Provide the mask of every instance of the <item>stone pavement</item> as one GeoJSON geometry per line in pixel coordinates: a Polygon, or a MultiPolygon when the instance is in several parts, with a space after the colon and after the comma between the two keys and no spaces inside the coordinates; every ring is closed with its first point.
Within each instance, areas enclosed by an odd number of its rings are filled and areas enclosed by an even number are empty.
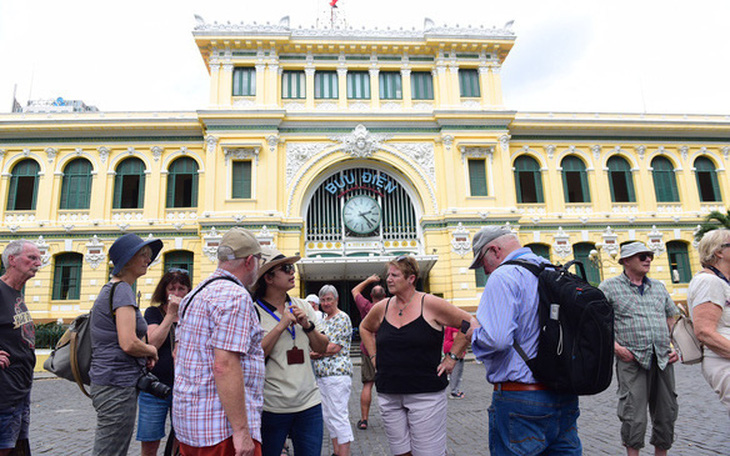
{"type": "MultiPolygon", "coordinates": [[[[90,400],[81,394],[76,385],[70,382],[53,378],[36,379],[32,396],[31,446],[34,455],[89,455],[94,435],[95,415],[90,400]]],[[[680,409],[676,430],[676,442],[669,455],[680,456],[730,455],[730,421],[727,413],[701,376],[700,366],[676,365],[676,370],[680,409]]],[[[491,387],[484,381],[484,366],[471,362],[465,366],[463,384],[466,396],[463,400],[449,400],[449,454],[454,455],[488,455],[488,435],[486,411],[490,403],[491,387]]],[[[579,431],[583,444],[585,455],[625,455],[619,441],[619,423],[615,413],[615,384],[600,395],[581,398],[581,416],[579,420],[579,431]]],[[[375,405],[371,411],[370,428],[365,431],[354,429],[355,439],[352,448],[352,456],[383,456],[388,454],[386,441],[375,405]]],[[[350,399],[350,416],[353,426],[359,418],[360,370],[356,366],[353,381],[353,392],[350,399]]],[[[140,455],[139,444],[133,440],[129,455],[140,455]]],[[[331,447],[326,435],[322,455],[331,455],[331,447]]],[[[652,454],[653,450],[650,446],[642,453],[652,454]]]]}

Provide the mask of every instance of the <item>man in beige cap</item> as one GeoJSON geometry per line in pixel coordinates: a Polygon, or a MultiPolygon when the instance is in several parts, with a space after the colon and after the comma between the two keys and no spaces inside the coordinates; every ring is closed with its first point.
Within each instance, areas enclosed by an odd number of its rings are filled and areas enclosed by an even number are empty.
{"type": "Polygon", "coordinates": [[[652,424],[652,434],[650,442],[655,448],[655,455],[666,455],[674,440],[674,426],[678,413],[673,365],[679,358],[670,345],[671,328],[679,312],[662,282],[647,277],[655,254],[641,242],[632,242],[622,246],[619,261],[624,270],[622,274],[606,280],[599,285],[614,309],[615,352],[617,361],[618,398],[618,416],[622,423],[621,438],[629,456],[637,455],[644,444],[644,437],[647,425],[647,404],[651,412],[652,424]]]}
{"type": "Polygon", "coordinates": [[[219,264],[215,272],[188,295],[180,304],[180,322],[177,333],[173,406],[173,423],[183,454],[216,454],[261,455],[261,418],[265,365],[261,342],[263,334],[251,297],[245,287],[252,285],[257,276],[261,255],[261,247],[251,232],[234,227],[222,237],[217,253],[219,264]]]}

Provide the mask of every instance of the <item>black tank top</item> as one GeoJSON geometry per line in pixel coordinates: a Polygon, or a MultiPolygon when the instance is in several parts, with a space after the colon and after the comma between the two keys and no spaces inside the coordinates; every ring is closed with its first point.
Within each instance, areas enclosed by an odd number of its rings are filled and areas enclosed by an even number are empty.
{"type": "Polygon", "coordinates": [[[387,317],[388,308],[392,298],[386,303],[385,315],[376,336],[376,375],[375,380],[377,391],[381,393],[392,394],[409,394],[435,392],[445,389],[448,384],[447,375],[437,376],[437,368],[441,361],[441,352],[443,341],[443,330],[439,331],[433,328],[423,317],[423,308],[424,294],[421,300],[421,315],[413,321],[400,328],[396,328],[388,322],[387,317]]]}

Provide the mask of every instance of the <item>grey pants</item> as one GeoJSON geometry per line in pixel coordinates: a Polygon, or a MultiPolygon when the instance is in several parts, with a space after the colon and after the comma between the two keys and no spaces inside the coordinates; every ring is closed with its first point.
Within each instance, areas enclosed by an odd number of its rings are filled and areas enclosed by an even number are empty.
{"type": "Polygon", "coordinates": [[[128,451],[134,428],[137,406],[137,387],[102,386],[92,384],[90,390],[93,405],[97,413],[97,425],[92,456],[126,456],[128,451]]]}
{"type": "Polygon", "coordinates": [[[678,407],[673,365],[669,364],[664,370],[660,370],[654,357],[650,370],[643,369],[636,361],[628,363],[618,360],[616,368],[619,386],[618,393],[619,399],[617,413],[622,423],[621,431],[622,443],[629,448],[641,449],[644,445],[644,436],[647,426],[647,405],[651,414],[652,424],[652,434],[650,442],[655,448],[666,450],[670,449],[674,440],[674,425],[678,415],[678,407]]]}
{"type": "Polygon", "coordinates": [[[456,362],[453,370],[450,376],[450,383],[449,387],[451,393],[458,393],[462,391],[459,388],[461,381],[463,373],[464,365],[464,359],[456,362]]]}

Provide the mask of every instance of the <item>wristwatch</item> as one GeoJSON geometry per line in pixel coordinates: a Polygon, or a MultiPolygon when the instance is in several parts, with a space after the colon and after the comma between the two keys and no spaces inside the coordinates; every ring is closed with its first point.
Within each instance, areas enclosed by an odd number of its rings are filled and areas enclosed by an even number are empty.
{"type": "Polygon", "coordinates": [[[460,361],[463,359],[456,356],[456,355],[451,352],[447,352],[446,356],[447,355],[450,358],[455,361],[460,361]]]}
{"type": "Polygon", "coordinates": [[[308,320],[310,325],[308,328],[303,328],[303,332],[306,333],[304,334],[312,332],[315,328],[315,323],[310,320],[308,320]]]}

